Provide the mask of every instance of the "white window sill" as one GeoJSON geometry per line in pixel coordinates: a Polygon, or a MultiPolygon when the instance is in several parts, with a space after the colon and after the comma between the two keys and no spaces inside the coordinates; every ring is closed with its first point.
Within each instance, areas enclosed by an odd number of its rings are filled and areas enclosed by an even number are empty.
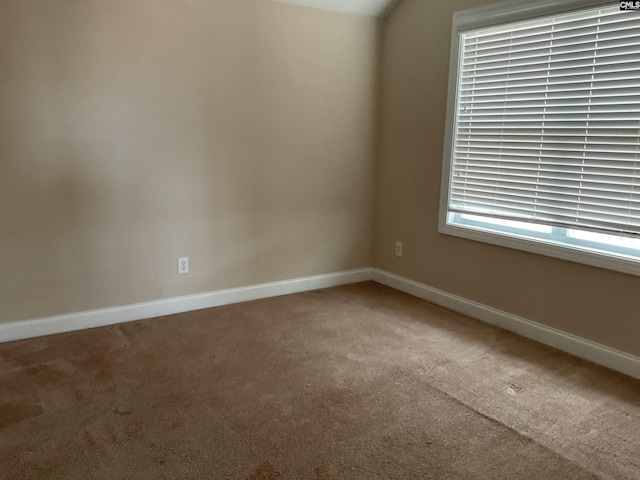
{"type": "Polygon", "coordinates": [[[535,238],[524,233],[510,232],[501,232],[476,226],[449,223],[445,220],[440,223],[439,232],[444,234],[528,252],[588,265],[640,276],[640,258],[622,253],[606,251],[593,246],[561,243],[550,238],[535,238]]]}

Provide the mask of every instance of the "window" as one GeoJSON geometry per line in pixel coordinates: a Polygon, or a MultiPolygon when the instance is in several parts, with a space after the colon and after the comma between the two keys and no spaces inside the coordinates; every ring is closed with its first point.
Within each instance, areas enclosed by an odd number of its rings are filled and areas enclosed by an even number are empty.
{"type": "Polygon", "coordinates": [[[440,226],[441,232],[640,275],[640,12],[621,11],[619,3],[578,0],[526,2],[517,0],[455,14],[454,21],[440,226]]]}

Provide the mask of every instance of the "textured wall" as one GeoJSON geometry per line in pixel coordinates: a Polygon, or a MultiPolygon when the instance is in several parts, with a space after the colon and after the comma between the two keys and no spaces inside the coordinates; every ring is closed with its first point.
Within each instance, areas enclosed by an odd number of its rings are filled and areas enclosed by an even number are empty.
{"type": "Polygon", "coordinates": [[[261,0],[0,0],[0,299],[0,323],[362,267],[372,265],[375,100],[378,27],[376,20],[324,12],[261,0]],[[177,256],[190,256],[192,273],[183,277],[176,274],[177,256]]]}
{"type": "Polygon", "coordinates": [[[429,285],[640,356],[640,278],[633,276],[439,234],[437,229],[448,77],[452,12],[491,3],[486,0],[458,0],[447,2],[430,2],[422,0],[404,0],[384,26],[381,142],[377,188],[376,263],[378,267],[429,285]],[[395,240],[404,241],[404,255],[401,259],[392,255],[395,240]]]}

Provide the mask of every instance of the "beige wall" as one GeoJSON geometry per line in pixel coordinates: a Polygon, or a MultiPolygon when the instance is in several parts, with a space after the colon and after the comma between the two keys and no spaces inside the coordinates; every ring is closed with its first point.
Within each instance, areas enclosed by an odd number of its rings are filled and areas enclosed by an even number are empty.
{"type": "Polygon", "coordinates": [[[385,24],[381,78],[377,73],[379,30],[377,21],[260,0],[0,0],[0,323],[374,265],[427,284],[635,354],[640,354],[640,278],[438,234],[437,227],[449,52],[451,12],[489,3],[485,0],[430,1],[405,0],[385,24]],[[376,122],[375,80],[382,79],[378,176],[374,186],[376,122]],[[185,255],[191,258],[191,274],[176,275],[176,258],[185,255]],[[394,241],[404,241],[404,258],[393,256],[394,241]],[[376,213],[375,263],[372,250],[374,204],[376,213]]]}
{"type": "Polygon", "coordinates": [[[452,12],[491,3],[485,0],[460,0],[445,2],[404,0],[384,27],[381,142],[377,185],[376,266],[423,283],[634,354],[640,355],[640,278],[633,276],[439,234],[437,230],[446,101],[452,12]],[[404,242],[404,257],[393,256],[393,245],[396,240],[404,242]]]}
{"type": "Polygon", "coordinates": [[[376,44],[379,32],[376,20],[324,12],[263,0],[0,0],[0,323],[370,266],[372,261],[376,44]],[[183,277],[176,274],[177,256],[190,256],[192,273],[183,277]]]}

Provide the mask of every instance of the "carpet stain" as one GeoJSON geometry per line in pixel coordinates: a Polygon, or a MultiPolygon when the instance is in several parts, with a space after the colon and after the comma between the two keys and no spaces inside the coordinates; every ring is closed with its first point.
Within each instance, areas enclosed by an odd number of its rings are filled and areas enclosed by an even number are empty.
{"type": "Polygon", "coordinates": [[[328,477],[324,468],[320,467],[316,467],[315,470],[315,480],[328,480],[328,477]]]}
{"type": "Polygon", "coordinates": [[[222,379],[225,375],[227,370],[223,367],[219,365],[214,365],[209,369],[209,373],[208,380],[211,381],[218,381],[222,379]]]}
{"type": "Polygon", "coordinates": [[[276,480],[280,479],[280,475],[274,468],[270,463],[266,462],[259,467],[252,475],[247,478],[247,480],[276,480]]]}
{"type": "Polygon", "coordinates": [[[84,438],[86,439],[86,443],[91,447],[94,447],[98,445],[98,443],[88,431],[85,431],[84,434],[84,438]]]}
{"type": "Polygon", "coordinates": [[[41,364],[36,367],[31,367],[24,370],[24,376],[35,378],[39,385],[46,386],[56,385],[65,378],[65,374],[61,371],[57,370],[49,365],[45,364],[41,364]]]}
{"type": "Polygon", "coordinates": [[[318,396],[317,401],[324,406],[347,406],[356,403],[358,397],[353,391],[345,388],[337,388],[329,390],[323,392],[318,396]]]}
{"type": "Polygon", "coordinates": [[[117,409],[113,410],[113,414],[114,413],[121,416],[128,416],[132,414],[132,411],[130,410],[120,410],[117,409]]]}
{"type": "Polygon", "coordinates": [[[44,409],[39,405],[23,405],[4,404],[0,406],[0,429],[5,428],[26,419],[35,417],[42,414],[44,409]]]}
{"type": "Polygon", "coordinates": [[[98,380],[104,381],[113,377],[113,362],[104,355],[98,354],[92,354],[84,357],[81,363],[82,367],[88,372],[89,372],[98,380]]]}

